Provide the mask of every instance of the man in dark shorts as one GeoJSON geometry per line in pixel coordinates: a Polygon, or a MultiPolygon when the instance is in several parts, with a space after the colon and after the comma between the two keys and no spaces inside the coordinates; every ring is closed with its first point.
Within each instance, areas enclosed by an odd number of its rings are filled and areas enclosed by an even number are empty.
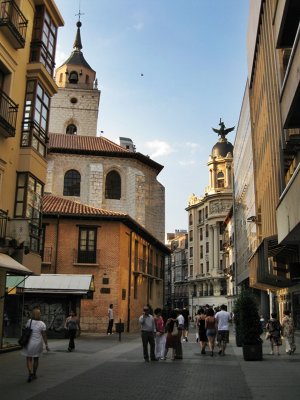
{"type": "Polygon", "coordinates": [[[221,305],[221,309],[220,311],[216,313],[215,317],[217,321],[218,325],[218,335],[217,339],[220,347],[219,354],[224,356],[225,354],[226,345],[229,341],[229,323],[231,319],[231,317],[230,313],[226,311],[226,307],[225,305],[221,305]]]}

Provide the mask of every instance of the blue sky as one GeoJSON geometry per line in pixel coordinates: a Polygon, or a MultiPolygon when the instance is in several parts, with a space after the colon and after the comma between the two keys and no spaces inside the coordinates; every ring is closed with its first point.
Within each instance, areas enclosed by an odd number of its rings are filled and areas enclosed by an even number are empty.
{"type": "MultiPolygon", "coordinates": [[[[185,210],[190,194],[202,195],[208,183],[207,161],[212,149],[218,138],[210,127],[217,127],[221,116],[227,127],[237,126],[247,74],[246,40],[249,0],[81,0],[81,33],[84,57],[96,72],[101,93],[98,132],[117,143],[120,136],[132,138],[138,152],[145,153],[165,167],[157,178],[166,188],[166,232],[187,228],[187,214],[185,210]]],[[[71,53],[75,35],[79,1],[55,0],[65,22],[65,26],[59,29],[56,65],[61,65],[71,53]]],[[[227,137],[234,143],[234,132],[227,137]]]]}

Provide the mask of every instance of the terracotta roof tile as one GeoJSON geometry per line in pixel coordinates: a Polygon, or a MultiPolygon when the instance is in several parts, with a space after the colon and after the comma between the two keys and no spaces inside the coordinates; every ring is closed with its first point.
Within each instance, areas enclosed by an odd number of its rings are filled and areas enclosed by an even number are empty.
{"type": "Polygon", "coordinates": [[[103,156],[118,157],[135,159],[149,166],[154,169],[159,173],[163,168],[163,166],[150,158],[138,152],[133,152],[124,148],[104,137],[103,137],[72,135],[62,134],[52,134],[49,135],[48,153],[54,153],[73,154],[90,155],[103,156]]]}
{"type": "Polygon", "coordinates": [[[52,195],[45,195],[43,198],[43,214],[59,214],[79,216],[116,216],[116,217],[120,216],[122,217],[128,215],[124,213],[102,209],[89,206],[84,204],[78,203],[72,200],[67,199],[52,195]]]}
{"type": "Polygon", "coordinates": [[[108,152],[129,153],[129,151],[104,137],[84,136],[75,135],[59,134],[49,134],[49,147],[50,151],[52,150],[59,149],[83,151],[104,152],[108,152]]]}

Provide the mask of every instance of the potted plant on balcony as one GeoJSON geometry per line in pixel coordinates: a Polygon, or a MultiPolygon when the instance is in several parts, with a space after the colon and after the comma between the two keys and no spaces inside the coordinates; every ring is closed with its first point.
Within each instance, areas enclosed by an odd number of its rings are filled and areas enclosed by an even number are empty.
{"type": "Polygon", "coordinates": [[[237,318],[235,318],[237,324],[236,326],[240,341],[243,347],[243,356],[246,361],[258,361],[262,360],[262,340],[260,336],[262,332],[261,327],[257,304],[253,295],[249,290],[244,290],[238,297],[236,301],[235,306],[234,313],[237,318]]]}

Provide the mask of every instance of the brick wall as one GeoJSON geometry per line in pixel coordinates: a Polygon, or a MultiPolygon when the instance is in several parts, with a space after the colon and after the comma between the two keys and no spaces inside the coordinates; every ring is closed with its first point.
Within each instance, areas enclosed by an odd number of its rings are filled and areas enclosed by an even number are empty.
{"type": "MultiPolygon", "coordinates": [[[[52,247],[52,261],[51,266],[45,265],[41,268],[43,273],[76,274],[92,274],[94,278],[95,291],[92,299],[81,299],[80,319],[83,331],[94,332],[106,332],[107,324],[107,310],[110,303],[114,304],[114,318],[116,323],[121,319],[127,330],[128,314],[128,306],[130,310],[130,331],[139,330],[138,318],[142,311],[144,304],[150,302],[153,308],[163,306],[162,280],[153,280],[152,298],[148,298],[148,283],[150,278],[145,275],[138,278],[138,295],[136,299],[133,298],[134,272],[134,241],[138,240],[142,247],[143,243],[149,250],[149,243],[136,234],[130,234],[130,229],[121,222],[98,220],[66,219],[62,218],[58,219],[44,218],[46,224],[45,239],[45,247],[52,247]],[[94,265],[74,264],[74,252],[78,247],[79,225],[98,225],[97,242],[97,249],[99,253],[98,263],[94,265]],[[57,232],[58,238],[57,265],[55,265],[56,254],[57,232]],[[102,289],[110,289],[110,293],[103,293],[102,289]],[[130,282],[130,304],[128,294],[130,282]],[[130,241],[132,245],[130,254],[130,241]],[[108,279],[107,283],[102,279],[108,279]]],[[[154,248],[154,252],[159,251],[154,248]]]]}

